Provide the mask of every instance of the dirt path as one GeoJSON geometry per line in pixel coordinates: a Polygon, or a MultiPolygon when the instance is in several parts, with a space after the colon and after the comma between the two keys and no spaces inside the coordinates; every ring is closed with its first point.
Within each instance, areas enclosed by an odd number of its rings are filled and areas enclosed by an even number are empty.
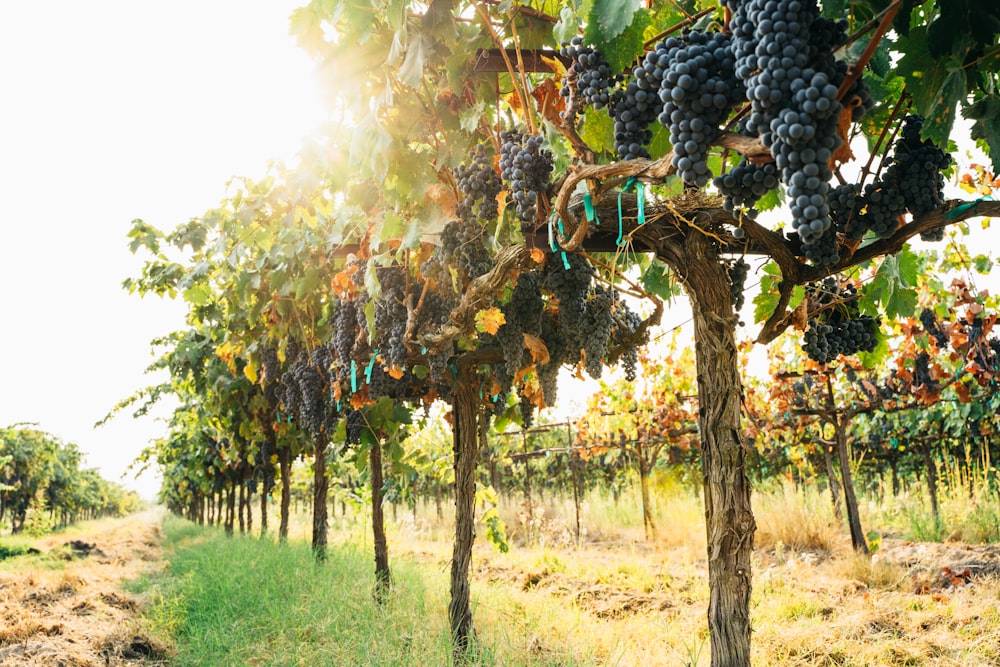
{"type": "Polygon", "coordinates": [[[166,648],[142,633],[138,620],[144,601],[122,588],[122,583],[162,566],[160,523],[162,514],[152,511],[120,519],[96,522],[82,529],[43,538],[36,545],[43,553],[0,561],[0,666],[93,667],[166,665],[166,648]]]}

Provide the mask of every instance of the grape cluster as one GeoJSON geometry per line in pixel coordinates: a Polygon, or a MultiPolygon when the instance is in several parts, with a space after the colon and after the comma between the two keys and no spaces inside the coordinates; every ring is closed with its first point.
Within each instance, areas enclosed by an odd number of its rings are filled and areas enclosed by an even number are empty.
{"type": "Polygon", "coordinates": [[[938,349],[943,350],[947,348],[949,340],[949,336],[942,328],[933,310],[925,307],[921,312],[919,318],[925,330],[928,334],[936,343],[938,349]]]}
{"type": "Polygon", "coordinates": [[[613,89],[609,106],[609,112],[615,123],[614,132],[615,148],[619,158],[625,161],[640,158],[649,158],[650,154],[646,148],[652,138],[652,133],[649,129],[649,125],[656,121],[662,110],[662,103],[659,98],[659,92],[665,68],[671,63],[665,46],[663,41],[646,54],[641,64],[632,69],[633,78],[622,88],[613,89]]]}
{"type": "Polygon", "coordinates": [[[360,443],[362,434],[367,424],[364,412],[360,410],[352,409],[347,412],[345,418],[345,441],[348,445],[360,443]]]}
{"type": "Polygon", "coordinates": [[[329,429],[336,416],[327,399],[329,361],[332,360],[329,349],[321,345],[309,354],[299,354],[281,376],[279,394],[279,398],[286,412],[294,416],[305,429],[315,437],[329,429]]]}
{"type": "Polygon", "coordinates": [[[349,368],[356,337],[358,317],[357,309],[357,302],[353,300],[347,301],[341,300],[334,314],[331,325],[332,331],[332,345],[335,357],[342,369],[349,368]]]}
{"type": "Polygon", "coordinates": [[[488,237],[484,227],[475,223],[463,221],[451,221],[445,225],[440,237],[441,243],[435,251],[434,255],[421,266],[421,272],[427,278],[437,280],[439,288],[451,282],[451,278],[447,267],[455,266],[467,282],[490,271],[494,267],[494,262],[487,248],[488,237]]]}
{"type": "Polygon", "coordinates": [[[658,118],[660,123],[669,129],[673,152],[672,163],[684,183],[703,188],[712,177],[707,164],[708,150],[711,142],[719,132],[718,126],[726,119],[731,108],[744,95],[741,83],[735,76],[730,34],[689,30],[680,37],[669,37],[657,47],[657,68],[663,70],[658,94],[663,106],[658,118]],[[666,67],[658,64],[663,60],[667,61],[666,67]]]}
{"type": "Polygon", "coordinates": [[[822,309],[816,317],[810,318],[802,347],[809,358],[818,363],[825,364],[840,356],[873,351],[877,343],[877,333],[880,323],[877,318],[867,315],[860,315],[857,290],[850,284],[841,289],[831,276],[820,284],[806,285],[806,293],[810,306],[822,309]]]}
{"type": "Polygon", "coordinates": [[[278,402],[277,390],[280,380],[280,362],[276,348],[268,344],[261,349],[261,383],[264,389],[264,394],[267,401],[272,404],[278,402]]]}
{"type": "Polygon", "coordinates": [[[492,158],[486,154],[485,144],[479,144],[474,151],[471,162],[460,165],[456,168],[454,173],[457,187],[462,197],[457,206],[457,215],[463,221],[483,224],[496,219],[498,215],[498,205],[497,198],[502,188],[502,183],[493,166],[492,158]]]}
{"type": "Polygon", "coordinates": [[[497,378],[500,385],[505,391],[510,386],[517,372],[526,365],[526,353],[524,334],[537,336],[541,333],[542,315],[545,305],[541,290],[541,275],[535,271],[528,271],[519,275],[508,303],[502,307],[505,322],[497,332],[496,339],[501,347],[504,358],[504,364],[497,368],[497,378]]]}
{"type": "MultiPolygon", "coordinates": [[[[900,226],[901,217],[908,211],[916,218],[938,207],[943,201],[944,176],[940,172],[951,164],[951,157],[931,142],[921,140],[920,135],[923,120],[920,116],[912,115],[904,119],[901,133],[893,148],[893,154],[879,179],[865,187],[862,196],[858,197],[850,208],[842,206],[835,215],[840,223],[846,222],[845,231],[849,238],[860,239],[868,232],[881,239],[890,237],[900,226]]],[[[920,237],[931,242],[944,239],[944,228],[923,232],[920,237]]]]}
{"type": "MultiPolygon", "coordinates": [[[[417,329],[422,332],[435,331],[450,320],[451,313],[456,304],[455,296],[445,292],[427,291],[417,319],[417,329]]],[[[427,352],[427,363],[432,381],[439,394],[446,400],[451,396],[454,377],[450,370],[450,363],[453,352],[451,346],[445,345],[439,349],[427,352]]]]}
{"type": "Polygon", "coordinates": [[[583,328],[586,315],[586,300],[594,273],[594,270],[583,255],[576,253],[566,253],[565,257],[568,267],[561,262],[559,255],[550,255],[542,274],[543,287],[552,293],[558,302],[559,328],[565,338],[579,351],[580,346],[574,344],[580,341],[580,333],[583,328]]]}
{"type": "Polygon", "coordinates": [[[601,53],[592,47],[584,45],[582,37],[576,36],[569,43],[563,42],[559,55],[572,61],[562,82],[561,95],[568,98],[566,117],[571,117],[577,113],[576,100],[599,110],[609,105],[610,99],[610,90],[622,77],[612,72],[610,65],[601,53]]]}
{"type": "Polygon", "coordinates": [[[749,271],[749,264],[740,258],[726,265],[727,276],[729,281],[730,291],[730,300],[734,310],[738,313],[743,307],[745,300],[744,291],[746,279],[749,271]]]}
{"type": "Polygon", "coordinates": [[[764,194],[778,187],[780,182],[777,166],[772,162],[761,164],[752,163],[744,158],[740,163],[727,173],[715,178],[713,182],[716,187],[725,198],[723,206],[728,211],[732,212],[739,208],[745,209],[745,215],[752,219],[756,218],[758,212],[754,206],[764,194]]]}
{"type": "MultiPolygon", "coordinates": [[[[941,171],[948,168],[952,161],[951,156],[929,141],[921,141],[920,134],[923,118],[917,115],[910,115],[905,118],[901,135],[894,148],[893,165],[898,171],[898,185],[907,208],[915,219],[939,207],[944,201],[944,177],[941,171]]],[[[944,227],[921,233],[921,239],[928,241],[941,241],[944,237],[944,227]]]]}
{"type": "Polygon", "coordinates": [[[933,390],[936,384],[930,374],[930,355],[925,350],[916,356],[914,363],[914,385],[933,390]]]}
{"type": "Polygon", "coordinates": [[[583,328],[580,330],[585,369],[592,378],[597,379],[601,377],[604,363],[612,333],[614,322],[614,309],[616,298],[616,293],[600,286],[595,286],[593,293],[586,302],[586,314],[583,328]]]}
{"type": "Polygon", "coordinates": [[[541,135],[528,135],[519,130],[506,130],[501,133],[501,155],[500,164],[502,181],[506,182],[513,199],[517,216],[522,222],[529,223],[535,219],[538,195],[548,190],[549,180],[553,168],[552,155],[550,151],[542,149],[543,139],[541,135]]]}
{"type": "Polygon", "coordinates": [[[408,352],[404,343],[407,319],[407,308],[405,304],[406,292],[406,275],[403,268],[395,266],[383,268],[378,272],[381,286],[381,294],[374,307],[375,331],[378,336],[376,344],[385,363],[401,369],[406,367],[408,352]]]}
{"type": "MultiPolygon", "coordinates": [[[[820,18],[815,0],[748,0],[726,3],[733,13],[731,24],[736,78],[743,80],[751,109],[742,126],[744,132],[760,136],[762,143],[769,148],[785,184],[792,214],[792,224],[803,245],[803,253],[813,264],[832,265],[839,261],[837,233],[828,199],[832,174],[830,162],[842,140],[838,135],[838,122],[843,108],[838,98],[838,87],[845,79],[848,67],[834,57],[834,51],[845,39],[846,23],[820,18]]],[[[852,118],[859,118],[872,102],[862,83],[855,83],[849,95],[860,99],[851,109],[852,118]]]]}

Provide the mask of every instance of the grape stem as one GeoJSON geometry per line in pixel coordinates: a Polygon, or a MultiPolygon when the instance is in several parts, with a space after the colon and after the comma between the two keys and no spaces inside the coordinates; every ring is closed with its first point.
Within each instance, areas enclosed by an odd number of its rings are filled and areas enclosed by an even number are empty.
{"type": "Polygon", "coordinates": [[[876,31],[859,60],[852,66],[837,92],[837,99],[842,101],[845,94],[854,84],[858,79],[884,36],[890,27],[892,22],[901,6],[903,0],[894,0],[892,4],[886,8],[876,31]]]}

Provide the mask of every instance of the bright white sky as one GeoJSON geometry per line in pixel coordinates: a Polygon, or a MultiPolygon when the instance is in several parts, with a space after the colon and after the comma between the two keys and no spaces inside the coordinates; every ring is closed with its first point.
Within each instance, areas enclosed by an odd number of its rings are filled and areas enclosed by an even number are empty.
{"type": "Polygon", "coordinates": [[[306,0],[177,0],[167,3],[142,0],[55,0],[48,2],[0,2],[0,262],[0,427],[27,420],[66,441],[76,442],[103,474],[152,498],[159,484],[153,476],[119,478],[146,443],[161,434],[164,426],[153,419],[135,420],[124,414],[100,430],[92,427],[116,403],[152,381],[142,373],[152,360],[149,340],[184,326],[180,303],[127,295],[121,280],[137,274],[142,262],[128,252],[126,235],[131,219],[142,218],[165,230],[218,205],[232,176],[264,176],[269,159],[293,157],[306,135],[322,121],[321,96],[311,62],[288,35],[288,16],[306,0]]]}

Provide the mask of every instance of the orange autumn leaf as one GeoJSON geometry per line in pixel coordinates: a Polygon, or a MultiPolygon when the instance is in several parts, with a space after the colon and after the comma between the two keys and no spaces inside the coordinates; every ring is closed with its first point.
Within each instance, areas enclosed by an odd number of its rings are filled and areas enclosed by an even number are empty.
{"type": "Polygon", "coordinates": [[[403,368],[395,365],[396,364],[391,364],[388,370],[388,374],[394,379],[401,379],[405,372],[403,368]]]}
{"type": "Polygon", "coordinates": [[[497,306],[492,308],[480,310],[475,314],[476,329],[480,332],[484,332],[494,336],[499,329],[506,321],[503,313],[497,306]]]}
{"type": "Polygon", "coordinates": [[[545,255],[544,251],[539,248],[532,248],[530,251],[530,256],[532,261],[536,264],[544,264],[545,260],[545,255]]]}
{"type": "Polygon", "coordinates": [[[524,333],[524,342],[525,346],[531,353],[534,362],[544,365],[549,363],[550,358],[548,350],[543,340],[530,334],[524,333]]]}
{"type": "Polygon", "coordinates": [[[565,110],[565,102],[556,85],[553,78],[547,78],[539,85],[531,91],[531,95],[535,98],[538,111],[543,117],[558,126],[561,122],[561,115],[565,110]]]}
{"type": "Polygon", "coordinates": [[[456,217],[457,200],[453,189],[441,183],[435,183],[426,187],[425,194],[426,198],[433,202],[441,208],[446,217],[452,218],[456,217]]]}

